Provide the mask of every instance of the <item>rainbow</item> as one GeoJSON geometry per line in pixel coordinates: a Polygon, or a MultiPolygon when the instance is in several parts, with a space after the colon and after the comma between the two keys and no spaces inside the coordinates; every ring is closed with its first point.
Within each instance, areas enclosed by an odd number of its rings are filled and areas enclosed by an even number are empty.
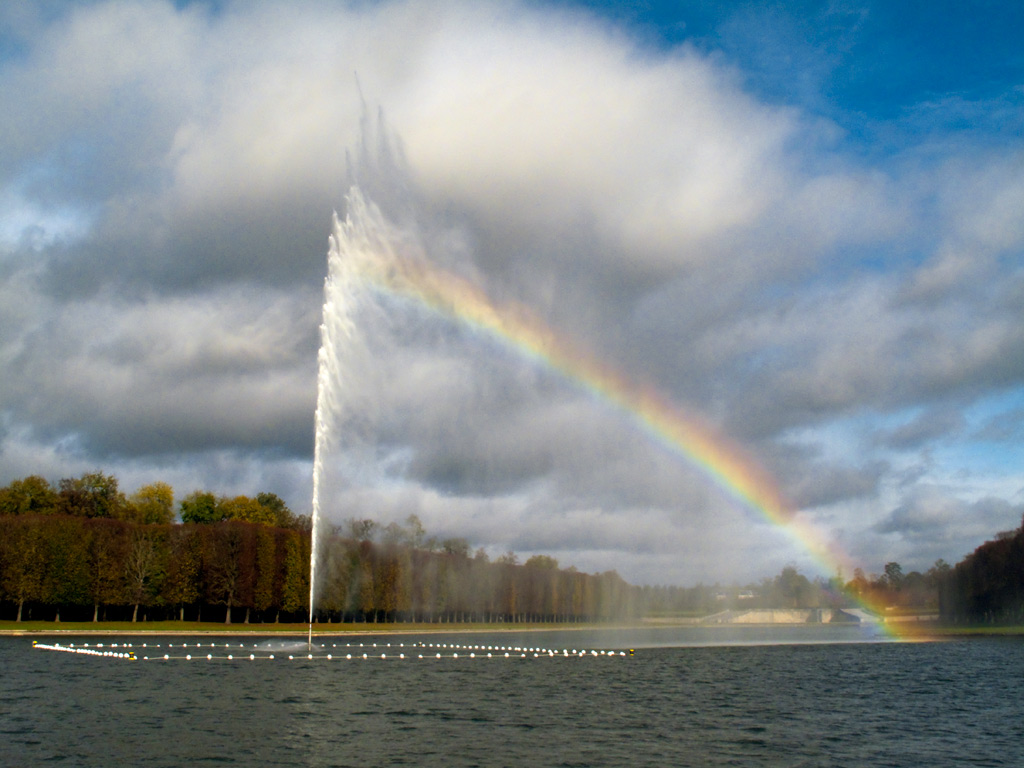
{"type": "MultiPolygon", "coordinates": [[[[523,305],[512,303],[496,305],[478,286],[459,276],[428,265],[422,258],[404,259],[391,252],[387,260],[372,260],[362,276],[383,292],[411,300],[496,339],[577,384],[636,424],[650,439],[677,456],[735,502],[780,528],[817,560],[826,573],[852,572],[850,559],[788,504],[773,477],[739,446],[697,416],[676,406],[653,388],[630,379],[558,335],[523,305]]],[[[862,599],[861,606],[878,614],[879,608],[862,599]]],[[[896,636],[891,624],[883,624],[889,634],[896,636]]]]}

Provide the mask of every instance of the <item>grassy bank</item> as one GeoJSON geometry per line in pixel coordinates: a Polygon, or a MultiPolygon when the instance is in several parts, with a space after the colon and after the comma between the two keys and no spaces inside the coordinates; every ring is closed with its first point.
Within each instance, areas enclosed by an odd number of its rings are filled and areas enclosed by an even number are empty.
{"type": "Polygon", "coordinates": [[[952,626],[934,625],[926,629],[927,634],[939,638],[976,637],[999,636],[1024,636],[1024,625],[998,626],[987,625],[983,626],[952,626]]]}

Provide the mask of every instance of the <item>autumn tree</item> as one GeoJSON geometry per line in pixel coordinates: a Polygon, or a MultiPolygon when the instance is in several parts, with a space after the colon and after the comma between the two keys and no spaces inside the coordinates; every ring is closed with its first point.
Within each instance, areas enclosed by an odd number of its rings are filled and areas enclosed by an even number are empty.
{"type": "Polygon", "coordinates": [[[87,520],[78,519],[72,520],[56,516],[38,518],[45,542],[44,557],[46,564],[42,601],[54,606],[67,605],[83,605],[88,603],[88,552],[86,530],[87,520]]]}
{"type": "Polygon", "coordinates": [[[442,551],[450,555],[458,556],[463,558],[468,557],[470,547],[468,541],[463,538],[448,538],[441,542],[442,551]]]}
{"type": "Polygon", "coordinates": [[[377,523],[370,519],[353,519],[346,520],[346,526],[352,539],[358,542],[367,541],[372,541],[375,537],[378,527],[377,523]]]}
{"type": "Polygon", "coordinates": [[[275,587],[279,581],[281,569],[278,562],[276,536],[273,530],[262,525],[255,531],[256,540],[255,563],[256,570],[253,594],[253,607],[258,613],[262,614],[269,610],[275,603],[275,587]]]}
{"type": "Polygon", "coordinates": [[[98,517],[120,519],[124,517],[128,506],[127,500],[118,487],[118,482],[115,477],[98,472],[86,473],[77,478],[65,478],[60,481],[58,510],[63,514],[91,518],[98,517]]]}
{"type": "Polygon", "coordinates": [[[124,567],[127,549],[127,526],[120,521],[98,519],[91,522],[88,532],[87,547],[88,596],[93,607],[93,622],[100,621],[100,608],[105,605],[115,604],[125,602],[124,567]]]}
{"type": "Polygon", "coordinates": [[[518,575],[518,557],[514,552],[510,551],[498,557],[497,564],[500,572],[499,603],[499,611],[507,616],[507,620],[516,621],[520,604],[521,593],[518,575]]]}
{"type": "Polygon", "coordinates": [[[375,599],[374,566],[374,548],[371,542],[363,540],[359,544],[357,552],[356,582],[357,608],[362,614],[365,622],[367,616],[372,614],[375,623],[377,619],[377,615],[375,599]]]}
{"type": "Polygon", "coordinates": [[[292,532],[286,537],[282,594],[282,609],[289,613],[296,613],[308,606],[309,592],[309,564],[310,560],[308,546],[303,546],[304,541],[309,541],[297,533],[292,532]]]}
{"type": "Polygon", "coordinates": [[[528,559],[524,565],[524,574],[526,590],[526,601],[527,611],[542,619],[555,616],[559,610],[560,573],[558,569],[558,562],[554,558],[544,555],[534,555],[528,559]]]}
{"type": "Polygon", "coordinates": [[[0,541],[0,588],[5,599],[10,600],[17,605],[16,622],[22,622],[24,603],[41,600],[43,596],[43,580],[46,564],[44,560],[44,551],[45,543],[38,519],[27,517],[17,519],[5,520],[0,541]]]}
{"type": "Polygon", "coordinates": [[[133,624],[137,621],[139,606],[159,592],[159,576],[162,570],[161,555],[163,549],[154,526],[137,526],[131,531],[124,565],[127,591],[129,597],[134,605],[132,617],[133,624]]]}
{"type": "Polygon", "coordinates": [[[268,525],[274,525],[276,521],[276,515],[273,510],[259,503],[256,499],[242,495],[219,500],[218,505],[221,517],[226,520],[231,520],[268,525]]]}
{"type": "Polygon", "coordinates": [[[211,604],[225,605],[225,623],[230,625],[232,617],[232,608],[239,603],[246,579],[252,575],[243,559],[246,548],[246,527],[236,522],[226,522],[208,528],[202,532],[204,544],[203,573],[207,599],[211,604]]]}
{"type": "Polygon", "coordinates": [[[167,541],[167,560],[166,573],[162,586],[163,601],[167,604],[179,607],[179,620],[184,620],[185,607],[198,602],[201,596],[202,554],[202,543],[195,524],[172,526],[167,541]]]}
{"type": "Polygon", "coordinates": [[[141,487],[129,498],[129,505],[132,511],[130,518],[133,522],[144,524],[171,524],[174,519],[174,499],[172,487],[168,483],[158,481],[141,487]]]}
{"type": "Polygon", "coordinates": [[[337,611],[343,613],[348,605],[350,596],[350,587],[354,565],[354,559],[350,548],[345,541],[337,537],[331,537],[326,543],[322,561],[322,575],[317,586],[319,598],[317,606],[329,612],[337,611]]]}

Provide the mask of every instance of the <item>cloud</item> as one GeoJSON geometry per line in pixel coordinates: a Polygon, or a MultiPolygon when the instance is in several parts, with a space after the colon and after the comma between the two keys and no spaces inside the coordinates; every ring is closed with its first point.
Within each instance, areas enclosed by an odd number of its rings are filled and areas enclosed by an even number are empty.
{"type": "Polygon", "coordinates": [[[952,437],[963,431],[966,424],[965,419],[959,408],[939,408],[923,412],[910,421],[877,437],[878,441],[888,447],[904,450],[932,443],[938,439],[952,437]]]}
{"type": "Polygon", "coordinates": [[[273,446],[278,450],[308,454],[315,397],[311,377],[315,347],[310,330],[312,318],[309,296],[274,295],[242,288],[209,296],[135,302],[92,300],[50,306],[8,348],[18,347],[5,368],[5,408],[32,426],[38,437],[52,439],[73,438],[93,456],[110,458],[235,447],[263,450],[273,446]]]}
{"type": "Polygon", "coordinates": [[[943,488],[922,486],[905,503],[889,512],[886,517],[874,526],[874,531],[890,540],[899,540],[897,553],[906,561],[914,563],[914,567],[921,568],[938,558],[948,559],[943,553],[953,546],[970,548],[953,553],[953,561],[958,561],[971,550],[985,541],[994,538],[997,532],[1017,528],[1024,508],[999,498],[984,498],[970,503],[950,495],[943,488]]]}
{"type": "Polygon", "coordinates": [[[1000,413],[986,421],[977,431],[974,435],[976,439],[999,443],[1020,442],[1021,437],[1024,437],[1024,408],[1018,408],[1007,412],[1000,413]]]}
{"type": "MultiPolygon", "coordinates": [[[[532,4],[395,2],[383,4],[185,4],[139,0],[66,5],[6,4],[0,55],[0,202],[0,481],[39,471],[54,479],[102,466],[135,483],[167,478],[178,488],[254,493],[269,484],[300,513],[309,507],[317,335],[330,218],[354,177],[390,219],[398,241],[480,286],[495,302],[524,304],[559,336],[717,425],[774,472],[792,502],[857,554],[886,561],[923,552],[952,561],[996,523],[1016,474],[970,458],[998,425],[976,416],[1019,390],[1024,379],[1022,166],[1020,141],[981,123],[971,132],[954,125],[984,103],[1017,114],[1015,90],[920,99],[875,112],[834,94],[857,92],[864,35],[884,32],[875,16],[821,15],[801,22],[777,10],[771,39],[751,35],[766,16],[741,12],[700,37],[661,46],[593,12],[532,4]],[[788,50],[812,68],[801,82],[785,81],[788,50]],[[972,466],[971,486],[957,484],[960,460],[972,466]]],[[[750,510],[738,509],[685,460],[658,447],[587,388],[499,342],[428,311],[382,299],[360,326],[365,345],[350,356],[346,379],[348,443],[339,446],[334,517],[420,513],[430,531],[465,537],[492,550],[545,551],[594,571],[614,567],[630,577],[681,582],[764,575],[807,556],[750,510]],[[364,488],[340,487],[345,472],[367,481],[364,488]]]]}

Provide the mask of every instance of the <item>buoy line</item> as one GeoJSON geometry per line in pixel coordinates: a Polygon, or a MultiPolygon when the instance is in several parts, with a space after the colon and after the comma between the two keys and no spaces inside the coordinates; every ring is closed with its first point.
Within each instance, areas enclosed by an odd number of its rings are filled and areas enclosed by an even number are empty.
{"type": "MultiPolygon", "coordinates": [[[[117,643],[45,644],[33,641],[34,649],[134,661],[167,661],[316,660],[337,661],[358,660],[428,660],[470,658],[614,658],[627,656],[627,651],[587,649],[556,649],[528,646],[473,645],[448,643],[348,643],[316,646],[316,652],[308,651],[305,643],[270,640],[252,645],[210,642],[154,644],[117,643]]],[[[631,648],[628,655],[635,654],[631,648]]]]}

